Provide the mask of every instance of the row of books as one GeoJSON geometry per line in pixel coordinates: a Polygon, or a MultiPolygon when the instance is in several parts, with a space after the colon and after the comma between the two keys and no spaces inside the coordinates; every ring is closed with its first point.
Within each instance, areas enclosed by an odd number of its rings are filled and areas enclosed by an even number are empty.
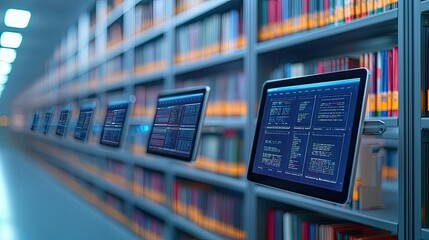
{"type": "Polygon", "coordinates": [[[239,177],[243,176],[246,170],[246,166],[243,159],[243,134],[240,130],[227,129],[219,132],[203,133],[201,139],[201,145],[199,150],[199,154],[195,163],[194,166],[195,167],[225,175],[235,177],[239,177]]]}
{"type": "Polygon", "coordinates": [[[386,239],[392,240],[398,237],[387,231],[359,224],[339,220],[327,219],[321,215],[304,211],[286,211],[274,209],[268,209],[266,216],[266,240],[278,240],[282,239],[287,240],[293,240],[297,239],[308,240],[313,240],[352,239],[354,240],[375,239],[381,240],[386,239]]]}
{"type": "Polygon", "coordinates": [[[123,56],[122,54],[118,56],[111,59],[107,61],[106,66],[106,77],[103,79],[107,82],[114,82],[123,78],[124,74],[123,67],[123,56]]]}
{"type": "Polygon", "coordinates": [[[328,72],[339,71],[354,68],[360,67],[359,59],[350,57],[341,57],[337,58],[315,62],[305,63],[291,63],[281,64],[272,71],[271,76],[272,79],[287,78],[295,77],[319,73],[324,73],[328,72]]]}
{"type": "Polygon", "coordinates": [[[301,1],[287,0],[259,0],[259,40],[263,41],[277,37],[322,27],[351,21],[360,18],[390,10],[398,7],[398,0],[305,0],[301,1]]]}
{"type": "Polygon", "coordinates": [[[272,79],[296,77],[298,76],[342,70],[359,67],[365,67],[369,69],[371,73],[369,88],[367,115],[369,117],[387,117],[398,116],[398,47],[396,46],[391,49],[375,52],[362,54],[359,58],[347,57],[343,57],[315,62],[301,63],[292,63],[281,64],[272,71],[270,75],[272,79]]]}
{"type": "Polygon", "coordinates": [[[100,191],[97,187],[90,183],[79,179],[66,171],[47,163],[43,159],[37,162],[42,165],[45,169],[76,193],[87,201],[98,207],[106,213],[123,224],[130,227],[130,228],[136,235],[145,239],[149,239],[153,240],[158,239],[164,239],[164,224],[155,218],[136,208],[133,211],[132,219],[127,218],[125,212],[125,202],[121,199],[109,193],[100,191]]]}
{"type": "Polygon", "coordinates": [[[233,70],[198,78],[192,78],[181,81],[176,81],[176,87],[179,88],[183,87],[205,85],[210,86],[211,89],[208,107],[205,115],[210,117],[217,116],[243,116],[247,114],[247,106],[245,97],[246,79],[243,70],[233,70]]]}
{"type": "Polygon", "coordinates": [[[109,215],[116,220],[124,225],[128,225],[128,220],[127,216],[125,212],[125,201],[122,199],[110,193],[106,192],[104,192],[103,196],[103,200],[102,209],[105,213],[109,215]]]}
{"type": "Polygon", "coordinates": [[[186,218],[203,228],[227,238],[240,239],[246,239],[246,233],[243,229],[243,225],[244,219],[242,218],[244,209],[242,196],[235,192],[218,188],[205,184],[199,183],[176,179],[173,189],[172,204],[172,208],[174,212],[186,218]]]}
{"type": "Polygon", "coordinates": [[[155,112],[157,96],[159,95],[159,93],[163,88],[164,87],[160,84],[155,84],[157,85],[148,85],[150,86],[144,85],[136,86],[135,89],[135,94],[136,100],[134,105],[133,114],[134,117],[143,117],[147,118],[150,117],[150,118],[154,116],[155,112]]]}
{"type": "Polygon", "coordinates": [[[139,167],[134,167],[133,172],[133,179],[132,190],[136,195],[141,196],[154,202],[161,204],[165,204],[167,199],[164,193],[165,192],[164,185],[164,181],[163,174],[159,172],[149,170],[139,167]]]}
{"type": "Polygon", "coordinates": [[[209,0],[176,0],[175,14],[179,14],[196,6],[209,0]]]}
{"type": "Polygon", "coordinates": [[[121,187],[125,187],[127,186],[126,173],[125,166],[123,162],[118,161],[111,159],[106,159],[105,161],[104,159],[105,165],[105,167],[103,172],[103,176],[106,181],[121,187]]]}
{"type": "Polygon", "coordinates": [[[165,239],[164,234],[165,231],[163,222],[157,219],[137,208],[136,207],[133,211],[133,219],[131,223],[131,228],[135,234],[144,239],[151,240],[165,239]]]}
{"type": "Polygon", "coordinates": [[[242,9],[234,9],[221,14],[214,14],[200,21],[184,26],[178,28],[176,34],[176,53],[175,62],[178,63],[193,61],[222,53],[230,52],[241,48],[245,46],[243,27],[243,13],[242,9]]]}
{"type": "Polygon", "coordinates": [[[165,18],[166,10],[166,0],[152,0],[150,1],[143,1],[137,5],[136,4],[135,11],[135,32],[137,33],[142,32],[150,28],[160,24],[164,22],[165,18]]]}
{"type": "Polygon", "coordinates": [[[387,50],[380,51],[361,55],[360,60],[362,66],[368,68],[371,72],[371,78],[369,87],[368,108],[368,116],[378,116],[385,117],[398,116],[398,99],[399,101],[398,92],[398,48],[396,45],[394,48],[387,50]]]}
{"type": "Polygon", "coordinates": [[[109,25],[108,29],[107,48],[110,48],[121,42],[123,39],[123,21],[121,17],[119,20],[118,20],[110,26],[109,25]]]}
{"type": "Polygon", "coordinates": [[[142,74],[146,74],[151,72],[163,70],[166,66],[166,49],[165,51],[166,46],[165,39],[161,37],[137,47],[135,50],[135,62],[134,73],[138,75],[142,74]]]}

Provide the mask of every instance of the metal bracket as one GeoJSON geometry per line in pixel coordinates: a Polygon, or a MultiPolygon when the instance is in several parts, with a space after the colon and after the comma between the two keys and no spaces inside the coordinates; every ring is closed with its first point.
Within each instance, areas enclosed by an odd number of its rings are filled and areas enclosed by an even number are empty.
{"type": "Polygon", "coordinates": [[[383,134],[386,130],[386,127],[384,122],[380,120],[365,120],[364,123],[363,135],[379,135],[383,134]]]}

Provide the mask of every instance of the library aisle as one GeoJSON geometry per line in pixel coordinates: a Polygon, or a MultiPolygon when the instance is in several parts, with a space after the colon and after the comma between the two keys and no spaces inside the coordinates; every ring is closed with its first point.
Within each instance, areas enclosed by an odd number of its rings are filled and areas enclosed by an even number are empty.
{"type": "Polygon", "coordinates": [[[93,207],[56,181],[33,161],[12,143],[6,130],[0,128],[0,240],[20,240],[31,239],[35,240],[50,239],[60,239],[64,240],[85,239],[137,239],[132,233],[93,207]]]}

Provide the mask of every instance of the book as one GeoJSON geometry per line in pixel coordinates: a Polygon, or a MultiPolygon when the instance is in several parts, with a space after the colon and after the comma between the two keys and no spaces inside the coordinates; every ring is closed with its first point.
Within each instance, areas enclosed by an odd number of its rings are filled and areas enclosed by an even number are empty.
{"type": "Polygon", "coordinates": [[[206,184],[179,179],[176,179],[173,189],[172,204],[173,212],[186,218],[203,228],[224,237],[236,239],[246,239],[246,233],[243,229],[244,219],[242,218],[244,209],[243,208],[242,195],[233,191],[220,188],[206,184]]]}
{"type": "Polygon", "coordinates": [[[166,204],[166,196],[164,192],[165,191],[164,186],[164,181],[163,174],[159,172],[148,170],[137,166],[133,168],[132,191],[135,195],[143,197],[149,200],[159,204],[166,204]]]}
{"type": "Polygon", "coordinates": [[[397,0],[306,0],[302,1],[286,0],[259,0],[258,11],[258,40],[263,41],[278,37],[301,32],[334,24],[336,25],[350,22],[356,19],[365,17],[376,13],[380,13],[397,8],[397,0]]]}
{"type": "Polygon", "coordinates": [[[164,23],[165,19],[166,11],[166,0],[152,0],[150,1],[142,1],[136,5],[135,10],[135,33],[141,33],[153,27],[164,23]]]}
{"type": "Polygon", "coordinates": [[[195,61],[199,59],[210,57],[222,53],[228,53],[244,47],[245,43],[244,33],[242,7],[225,12],[211,15],[199,21],[180,27],[176,30],[176,45],[175,62],[178,64],[191,61],[195,61]]]}
{"type": "Polygon", "coordinates": [[[119,43],[122,42],[124,36],[123,35],[123,19],[121,16],[121,18],[108,27],[107,48],[109,49],[115,46],[119,43]]]}
{"type": "Polygon", "coordinates": [[[134,73],[136,75],[142,75],[158,71],[162,71],[166,66],[165,43],[165,39],[162,37],[141,45],[135,48],[134,73]]]}
{"type": "Polygon", "coordinates": [[[138,208],[134,208],[133,210],[131,227],[132,230],[135,234],[144,239],[163,239],[166,237],[164,236],[165,228],[163,222],[159,220],[151,215],[138,208]]]}

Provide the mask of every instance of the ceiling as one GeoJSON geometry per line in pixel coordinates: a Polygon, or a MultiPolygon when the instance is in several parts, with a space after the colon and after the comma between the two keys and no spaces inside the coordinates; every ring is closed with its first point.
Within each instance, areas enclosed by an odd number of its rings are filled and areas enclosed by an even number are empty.
{"type": "Polygon", "coordinates": [[[12,65],[12,70],[9,76],[9,80],[3,93],[0,99],[0,114],[9,114],[12,100],[16,97],[18,93],[24,89],[28,83],[33,81],[43,73],[45,64],[49,58],[53,53],[54,48],[59,45],[62,37],[66,34],[68,27],[77,22],[77,20],[80,14],[90,8],[94,0],[0,0],[0,33],[4,31],[13,31],[20,32],[24,38],[21,45],[17,50],[17,57],[15,61],[12,65]],[[7,9],[16,8],[30,11],[32,14],[29,25],[26,29],[15,29],[7,28],[4,24],[4,16],[7,9]]]}

